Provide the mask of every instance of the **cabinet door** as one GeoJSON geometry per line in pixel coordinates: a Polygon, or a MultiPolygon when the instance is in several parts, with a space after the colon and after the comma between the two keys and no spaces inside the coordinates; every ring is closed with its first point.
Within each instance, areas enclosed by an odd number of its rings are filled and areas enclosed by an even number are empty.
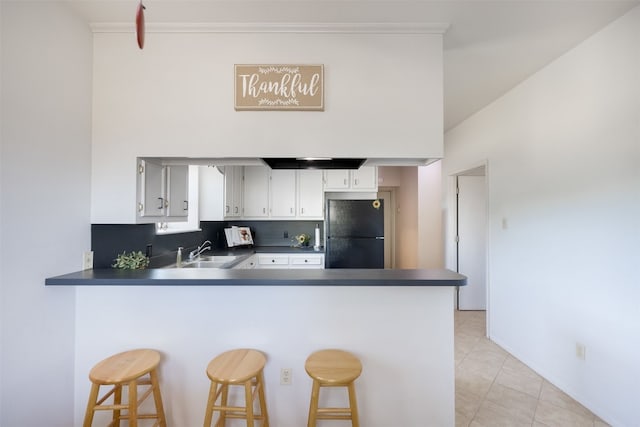
{"type": "Polygon", "coordinates": [[[271,197],[270,202],[271,217],[295,217],[296,213],[296,170],[271,170],[271,197]]]}
{"type": "Polygon", "coordinates": [[[257,262],[255,268],[261,269],[264,268],[276,268],[287,269],[289,266],[289,256],[280,254],[259,254],[257,262]]]}
{"type": "Polygon", "coordinates": [[[351,188],[358,191],[362,190],[373,191],[377,191],[378,184],[377,181],[377,167],[370,167],[364,166],[359,169],[351,171],[351,188]]]}
{"type": "Polygon", "coordinates": [[[167,216],[172,217],[188,217],[188,209],[189,181],[188,183],[189,167],[186,165],[173,165],[165,167],[166,171],[167,193],[166,192],[167,206],[167,216]]]}
{"type": "Polygon", "coordinates": [[[224,197],[224,176],[216,166],[199,166],[199,198],[198,202],[199,212],[199,220],[204,221],[223,221],[225,209],[224,197]]]}
{"type": "Polygon", "coordinates": [[[295,254],[297,255],[289,255],[289,269],[324,269],[324,255],[320,254],[315,254],[301,255],[295,254]]]}
{"type": "Polygon", "coordinates": [[[324,188],[326,191],[337,190],[345,190],[349,188],[350,181],[349,176],[349,170],[324,170],[324,188]]]}
{"type": "Polygon", "coordinates": [[[298,216],[305,218],[317,218],[321,219],[323,216],[324,196],[323,189],[323,172],[320,170],[299,170],[298,175],[298,216]]]}
{"type": "Polygon", "coordinates": [[[224,169],[224,192],[225,196],[224,213],[224,217],[240,217],[242,214],[242,209],[241,202],[242,204],[243,180],[243,166],[226,166],[224,169]]]}
{"type": "Polygon", "coordinates": [[[163,166],[158,163],[151,162],[147,160],[139,160],[138,170],[140,182],[139,202],[138,211],[141,217],[161,217],[165,215],[164,178],[164,173],[163,166]]]}
{"type": "Polygon", "coordinates": [[[246,218],[263,217],[268,217],[269,187],[269,176],[270,169],[262,166],[244,166],[243,216],[246,218]]]}

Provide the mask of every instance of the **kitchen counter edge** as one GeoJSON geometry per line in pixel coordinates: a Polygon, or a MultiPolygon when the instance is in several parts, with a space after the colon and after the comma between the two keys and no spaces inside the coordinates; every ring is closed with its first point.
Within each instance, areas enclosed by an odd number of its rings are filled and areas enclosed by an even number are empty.
{"type": "Polygon", "coordinates": [[[45,286],[466,286],[467,277],[450,270],[442,269],[208,269],[204,268],[198,269],[157,269],[135,270],[97,269],[80,271],[45,279],[45,286]]]}

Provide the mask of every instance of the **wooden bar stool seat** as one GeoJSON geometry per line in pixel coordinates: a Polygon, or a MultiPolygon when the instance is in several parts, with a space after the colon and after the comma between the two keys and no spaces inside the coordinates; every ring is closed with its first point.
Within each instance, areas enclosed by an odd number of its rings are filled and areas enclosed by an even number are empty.
{"type": "Polygon", "coordinates": [[[166,427],[166,422],[159,385],[157,369],[160,362],[160,354],[157,350],[145,349],[138,349],[120,353],[103,360],[92,368],[89,375],[92,385],[84,421],[83,427],[91,427],[95,411],[112,411],[112,420],[109,426],[120,426],[120,420],[128,420],[128,427],[137,427],[140,419],[156,419],[154,426],[166,427]],[[143,401],[151,395],[153,395],[156,413],[152,414],[139,414],[138,409],[143,401]],[[104,396],[99,397],[100,386],[113,386],[104,396]],[[127,388],[128,397],[126,403],[122,404],[122,395],[123,387],[127,388]],[[147,387],[142,396],[138,397],[139,386],[147,387]],[[113,395],[113,404],[103,404],[113,395]],[[120,411],[127,411],[128,415],[122,415],[120,411]]]}
{"type": "Polygon", "coordinates": [[[204,426],[210,427],[214,416],[214,412],[219,412],[219,417],[214,427],[223,427],[227,418],[246,419],[247,427],[254,427],[254,420],[262,420],[262,427],[269,427],[265,395],[263,371],[266,361],[264,354],[259,351],[250,349],[238,349],[228,351],[217,356],[209,364],[206,371],[211,383],[206,410],[204,426]],[[229,386],[242,386],[244,390],[244,400],[245,406],[228,406],[229,386]],[[260,414],[254,413],[253,405],[257,397],[260,408],[260,414]]]}
{"type": "Polygon", "coordinates": [[[359,427],[359,421],[355,390],[355,381],[360,375],[362,371],[362,365],[359,359],[351,353],[342,350],[331,349],[314,352],[308,357],[305,364],[305,370],[313,380],[312,392],[309,412],[308,427],[315,427],[317,420],[351,420],[352,427],[359,427]],[[319,408],[319,401],[320,387],[347,387],[349,399],[349,407],[339,408],[331,407],[319,408]]]}

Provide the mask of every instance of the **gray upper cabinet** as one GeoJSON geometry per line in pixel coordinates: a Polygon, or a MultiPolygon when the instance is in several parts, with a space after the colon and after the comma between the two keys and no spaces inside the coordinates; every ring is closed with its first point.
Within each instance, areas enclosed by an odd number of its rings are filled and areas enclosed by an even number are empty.
{"type": "Polygon", "coordinates": [[[224,166],[224,218],[238,218],[242,216],[243,190],[243,182],[244,166],[224,166]]]}
{"type": "Polygon", "coordinates": [[[162,165],[160,159],[138,159],[137,166],[137,223],[185,221],[188,215],[189,175],[187,165],[162,165]]]}

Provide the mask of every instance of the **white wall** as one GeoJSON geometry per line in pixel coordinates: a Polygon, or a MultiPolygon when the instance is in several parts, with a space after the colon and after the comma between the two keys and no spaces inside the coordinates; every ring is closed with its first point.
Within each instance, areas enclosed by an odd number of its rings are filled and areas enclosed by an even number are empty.
{"type": "Polygon", "coordinates": [[[96,33],[94,39],[92,206],[92,223],[135,223],[135,156],[245,157],[268,156],[403,157],[442,157],[442,36],[438,34],[236,33],[159,33],[148,33],[144,50],[138,48],[131,33],[96,33]],[[235,112],[233,106],[233,65],[238,63],[322,63],[325,68],[325,112],[235,112]]]}
{"type": "MultiPolygon", "coordinates": [[[[488,160],[489,201],[490,337],[612,425],[629,427],[640,425],[640,414],[637,410],[640,350],[640,293],[638,267],[640,259],[640,49],[640,11],[637,7],[521,84],[494,103],[445,135],[444,178],[488,160]],[[586,345],[586,361],[578,360],[575,355],[576,341],[586,345]],[[502,229],[502,219],[507,221],[508,229],[502,229]]],[[[452,235],[447,235],[447,242],[451,250],[452,235]]]]}
{"type": "Polygon", "coordinates": [[[417,268],[444,268],[444,253],[441,202],[442,198],[441,175],[441,162],[436,162],[426,166],[418,167],[418,225],[417,268]]]}
{"type": "MultiPolygon", "coordinates": [[[[138,347],[156,348],[164,354],[159,377],[169,425],[186,427],[202,425],[209,384],[205,371],[207,364],[215,355],[232,348],[256,348],[268,355],[265,373],[266,393],[271,425],[279,427],[299,427],[306,424],[312,382],[304,371],[304,362],[311,352],[324,348],[341,348],[354,352],[363,362],[363,373],[356,383],[361,424],[368,427],[413,426],[454,426],[453,288],[447,287],[233,286],[186,286],[158,287],[79,287],[77,295],[77,339],[79,343],[76,364],[76,426],[80,426],[90,385],[85,376],[96,362],[115,352],[138,347]],[[293,368],[292,385],[282,386],[279,380],[281,368],[293,368]]],[[[339,406],[347,403],[345,389],[322,391],[321,402],[339,406]]]]}
{"type": "Polygon", "coordinates": [[[2,144],[0,154],[0,230],[3,251],[0,260],[0,315],[2,356],[0,373],[1,411],[0,424],[4,427],[33,426],[71,426],[73,419],[75,290],[70,288],[44,288],[44,278],[80,269],[82,252],[90,247],[89,213],[91,76],[91,34],[87,26],[69,12],[63,2],[41,2],[2,2],[2,81],[2,144]]]}

